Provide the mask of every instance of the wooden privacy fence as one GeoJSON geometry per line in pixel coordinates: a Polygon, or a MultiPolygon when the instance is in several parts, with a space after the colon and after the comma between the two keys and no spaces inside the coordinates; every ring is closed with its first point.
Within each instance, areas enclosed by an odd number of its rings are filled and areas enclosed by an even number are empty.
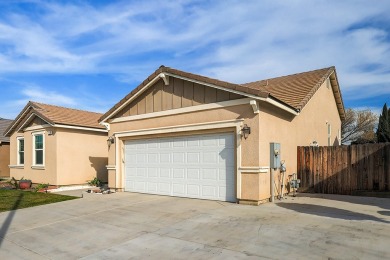
{"type": "Polygon", "coordinates": [[[390,191],[390,143],[371,144],[344,146],[314,147],[298,147],[297,158],[298,162],[297,164],[298,178],[301,179],[301,192],[309,192],[333,194],[350,194],[354,191],[390,191]]]}

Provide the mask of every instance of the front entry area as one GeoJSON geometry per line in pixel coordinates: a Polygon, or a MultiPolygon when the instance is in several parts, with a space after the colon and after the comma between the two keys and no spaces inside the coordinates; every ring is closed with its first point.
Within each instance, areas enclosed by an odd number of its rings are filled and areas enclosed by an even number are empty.
{"type": "Polygon", "coordinates": [[[233,133],[219,133],[217,134],[209,134],[173,137],[158,138],[126,141],[124,153],[125,159],[125,191],[173,196],[236,202],[235,175],[235,137],[233,133]]]}

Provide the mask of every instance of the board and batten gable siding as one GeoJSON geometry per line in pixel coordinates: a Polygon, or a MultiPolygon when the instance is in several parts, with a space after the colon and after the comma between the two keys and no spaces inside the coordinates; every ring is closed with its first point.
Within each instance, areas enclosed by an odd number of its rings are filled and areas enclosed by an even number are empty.
{"type": "Polygon", "coordinates": [[[158,80],[157,82],[138,97],[116,114],[114,118],[118,118],[128,116],[138,115],[187,107],[199,105],[219,102],[244,98],[243,96],[225,91],[202,85],[195,83],[172,77],[169,77],[169,85],[165,85],[162,79],[158,80]]]}

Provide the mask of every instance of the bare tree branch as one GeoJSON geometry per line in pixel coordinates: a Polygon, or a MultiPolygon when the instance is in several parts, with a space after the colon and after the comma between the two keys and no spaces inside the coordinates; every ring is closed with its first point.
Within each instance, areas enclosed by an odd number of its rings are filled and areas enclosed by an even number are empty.
{"type": "Polygon", "coordinates": [[[350,108],[346,110],[346,117],[341,126],[342,132],[342,138],[341,143],[345,144],[356,141],[362,138],[370,138],[366,141],[373,141],[375,138],[375,136],[371,134],[373,132],[378,119],[377,115],[372,112],[372,111],[368,109],[364,110],[355,110],[350,108]]]}

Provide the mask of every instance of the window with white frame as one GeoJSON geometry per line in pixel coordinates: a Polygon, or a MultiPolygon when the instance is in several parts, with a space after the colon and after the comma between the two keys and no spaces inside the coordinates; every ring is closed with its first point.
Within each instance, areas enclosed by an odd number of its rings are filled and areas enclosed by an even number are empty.
{"type": "Polygon", "coordinates": [[[17,140],[17,165],[24,165],[24,138],[22,137],[18,137],[17,140]]]}
{"type": "Polygon", "coordinates": [[[44,134],[42,133],[35,133],[37,134],[33,134],[33,165],[36,166],[43,166],[44,164],[44,158],[45,154],[44,147],[44,134]]]}

